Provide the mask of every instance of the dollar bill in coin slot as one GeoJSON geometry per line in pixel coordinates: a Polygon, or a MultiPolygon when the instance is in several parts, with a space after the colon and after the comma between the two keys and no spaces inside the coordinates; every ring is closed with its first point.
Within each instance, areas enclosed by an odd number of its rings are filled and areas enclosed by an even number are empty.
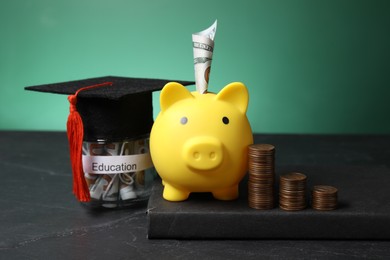
{"type": "Polygon", "coordinates": [[[217,19],[210,27],[200,32],[192,34],[194,61],[196,89],[200,94],[207,92],[212,59],[214,48],[214,42],[217,26],[217,19]]]}

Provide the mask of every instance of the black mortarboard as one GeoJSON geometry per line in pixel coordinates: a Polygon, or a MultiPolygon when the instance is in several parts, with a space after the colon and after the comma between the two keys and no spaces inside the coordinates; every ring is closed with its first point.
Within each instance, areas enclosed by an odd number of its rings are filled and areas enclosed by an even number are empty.
{"type": "Polygon", "coordinates": [[[93,78],[66,82],[25,87],[25,89],[34,91],[73,95],[79,90],[85,87],[111,82],[112,86],[105,86],[88,89],[80,92],[77,97],[77,109],[82,119],[84,127],[84,141],[94,141],[101,139],[111,141],[120,141],[129,138],[135,138],[141,135],[149,134],[153,123],[152,92],[162,89],[166,83],[173,81],[179,82],[183,85],[191,85],[195,82],[169,80],[120,77],[107,76],[105,77],[93,78]]]}
{"type": "Polygon", "coordinates": [[[82,141],[96,141],[100,140],[109,141],[122,141],[128,139],[140,138],[149,134],[153,123],[152,91],[160,90],[169,82],[175,81],[183,85],[191,85],[195,82],[157,79],[149,79],[107,76],[103,77],[26,87],[25,89],[35,91],[62,94],[68,94],[70,103],[70,114],[68,118],[67,131],[69,142],[73,176],[73,192],[80,201],[89,201],[90,197],[87,185],[84,178],[82,166],[82,141]]]}

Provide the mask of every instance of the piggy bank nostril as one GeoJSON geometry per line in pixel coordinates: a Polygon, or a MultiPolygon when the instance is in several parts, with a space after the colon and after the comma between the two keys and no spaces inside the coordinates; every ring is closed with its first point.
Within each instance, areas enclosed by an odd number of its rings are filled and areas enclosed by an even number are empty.
{"type": "Polygon", "coordinates": [[[215,159],[216,155],[215,152],[210,152],[209,157],[211,159],[215,159]]]}
{"type": "Polygon", "coordinates": [[[194,152],[193,155],[194,159],[200,159],[200,153],[198,152],[194,152]]]}

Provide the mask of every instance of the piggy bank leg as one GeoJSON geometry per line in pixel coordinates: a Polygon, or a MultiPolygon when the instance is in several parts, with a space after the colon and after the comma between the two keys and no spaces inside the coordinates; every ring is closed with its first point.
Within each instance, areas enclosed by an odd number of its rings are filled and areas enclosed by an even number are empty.
{"type": "Polygon", "coordinates": [[[238,185],[237,185],[227,188],[214,191],[212,193],[215,199],[222,200],[232,200],[237,199],[239,194],[238,191],[238,185]]]}
{"type": "Polygon", "coordinates": [[[190,192],[179,189],[171,185],[166,182],[164,182],[163,198],[169,201],[182,201],[188,199],[190,192]]]}

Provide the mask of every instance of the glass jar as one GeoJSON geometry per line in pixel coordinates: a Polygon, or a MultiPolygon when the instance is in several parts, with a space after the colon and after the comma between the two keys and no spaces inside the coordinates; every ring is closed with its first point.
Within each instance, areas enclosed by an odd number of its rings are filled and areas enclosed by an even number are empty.
{"type": "Polygon", "coordinates": [[[91,201],[84,204],[94,208],[102,207],[107,208],[129,207],[147,202],[150,195],[153,182],[157,175],[152,163],[149,150],[149,136],[141,138],[126,140],[119,142],[113,142],[105,140],[98,140],[94,142],[86,141],[83,142],[83,162],[84,176],[90,192],[91,201]]]}

